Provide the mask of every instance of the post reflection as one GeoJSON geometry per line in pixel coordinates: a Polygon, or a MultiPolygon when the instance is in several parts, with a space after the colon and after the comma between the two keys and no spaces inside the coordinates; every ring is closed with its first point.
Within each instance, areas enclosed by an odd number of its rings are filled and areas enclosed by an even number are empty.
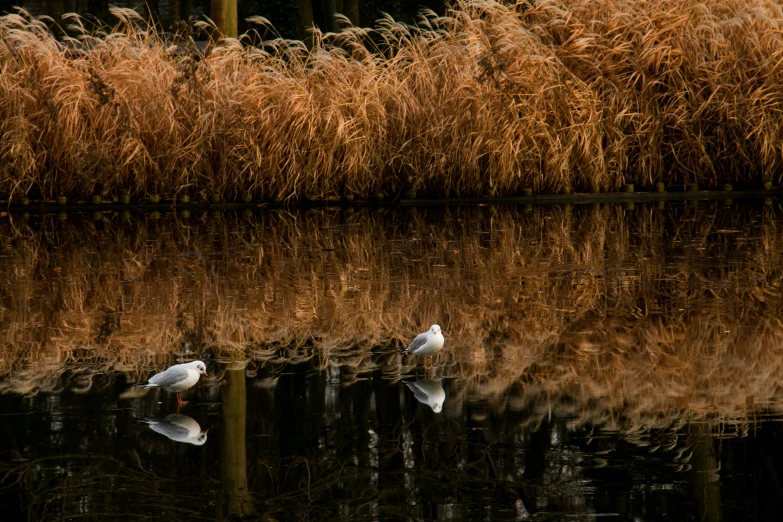
{"type": "Polygon", "coordinates": [[[689,424],[688,429],[688,441],[692,451],[687,463],[693,483],[694,502],[698,511],[699,519],[705,522],[721,522],[723,518],[721,510],[721,490],[720,486],[721,478],[721,467],[715,451],[715,442],[711,428],[703,424],[689,424]]]}
{"type": "Polygon", "coordinates": [[[188,416],[180,414],[171,414],[162,419],[147,419],[140,422],[145,424],[152,430],[176,442],[192,444],[198,446],[204,445],[207,440],[207,430],[202,430],[200,426],[196,420],[188,416]]]}
{"type": "Polygon", "coordinates": [[[248,491],[246,443],[246,406],[247,402],[245,372],[246,362],[231,362],[223,374],[225,382],[221,387],[220,391],[223,419],[221,457],[220,465],[221,475],[221,500],[218,511],[218,521],[235,516],[243,517],[250,514],[254,511],[248,491]]]}

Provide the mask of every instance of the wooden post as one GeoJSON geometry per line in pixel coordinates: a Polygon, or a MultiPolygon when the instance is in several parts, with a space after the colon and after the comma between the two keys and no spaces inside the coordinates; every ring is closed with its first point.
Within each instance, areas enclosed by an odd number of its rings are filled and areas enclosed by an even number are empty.
{"type": "Polygon", "coordinates": [[[305,43],[308,49],[312,49],[313,39],[311,31],[314,25],[314,19],[312,1],[310,0],[299,0],[298,4],[297,19],[297,29],[299,36],[305,43]]]}
{"type": "Polygon", "coordinates": [[[327,32],[335,32],[335,33],[339,31],[338,24],[335,18],[335,14],[338,13],[336,0],[324,0],[322,3],[324,11],[325,24],[327,32]]]}
{"type": "Polygon", "coordinates": [[[234,38],[238,37],[238,23],[237,0],[211,0],[211,4],[210,17],[215,23],[224,36],[234,38]]]}
{"type": "Polygon", "coordinates": [[[342,11],[345,16],[349,18],[353,25],[358,26],[360,25],[360,9],[359,0],[343,0],[343,7],[342,11]]]}

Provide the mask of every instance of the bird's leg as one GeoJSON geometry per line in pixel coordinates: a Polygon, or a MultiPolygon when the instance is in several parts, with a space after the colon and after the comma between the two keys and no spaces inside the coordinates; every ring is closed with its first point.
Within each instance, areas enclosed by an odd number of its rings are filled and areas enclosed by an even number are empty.
{"type": "Polygon", "coordinates": [[[176,392],[177,402],[178,400],[178,406],[180,406],[184,405],[188,403],[187,401],[183,401],[180,395],[180,392],[176,392]]]}

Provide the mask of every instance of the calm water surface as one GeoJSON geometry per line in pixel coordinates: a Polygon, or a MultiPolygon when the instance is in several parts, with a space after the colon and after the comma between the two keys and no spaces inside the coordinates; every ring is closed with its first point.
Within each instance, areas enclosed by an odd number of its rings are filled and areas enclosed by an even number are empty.
{"type": "Polygon", "coordinates": [[[2,347],[0,362],[0,505],[3,520],[598,520],[780,520],[783,494],[781,308],[781,209],[774,205],[698,204],[574,207],[273,211],[215,214],[111,214],[2,218],[0,254],[2,347]],[[171,394],[131,387],[174,362],[205,359],[211,377],[186,394],[190,402],[179,411],[171,394]],[[395,351],[435,321],[443,326],[447,345],[431,372],[395,351]]]}

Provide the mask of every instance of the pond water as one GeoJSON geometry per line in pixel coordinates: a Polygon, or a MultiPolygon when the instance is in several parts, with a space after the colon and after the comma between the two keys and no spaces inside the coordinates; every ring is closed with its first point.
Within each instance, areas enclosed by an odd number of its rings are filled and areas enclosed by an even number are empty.
{"type": "Polygon", "coordinates": [[[780,520],[783,488],[782,318],[783,212],[779,205],[714,201],[649,205],[398,207],[288,211],[72,214],[0,217],[0,506],[4,520],[598,520],[780,520]],[[131,386],[174,363],[201,358],[210,375],[184,394],[189,402],[179,410],[173,394],[131,386]],[[435,322],[442,326],[447,342],[431,370],[397,350],[435,322]]]}

